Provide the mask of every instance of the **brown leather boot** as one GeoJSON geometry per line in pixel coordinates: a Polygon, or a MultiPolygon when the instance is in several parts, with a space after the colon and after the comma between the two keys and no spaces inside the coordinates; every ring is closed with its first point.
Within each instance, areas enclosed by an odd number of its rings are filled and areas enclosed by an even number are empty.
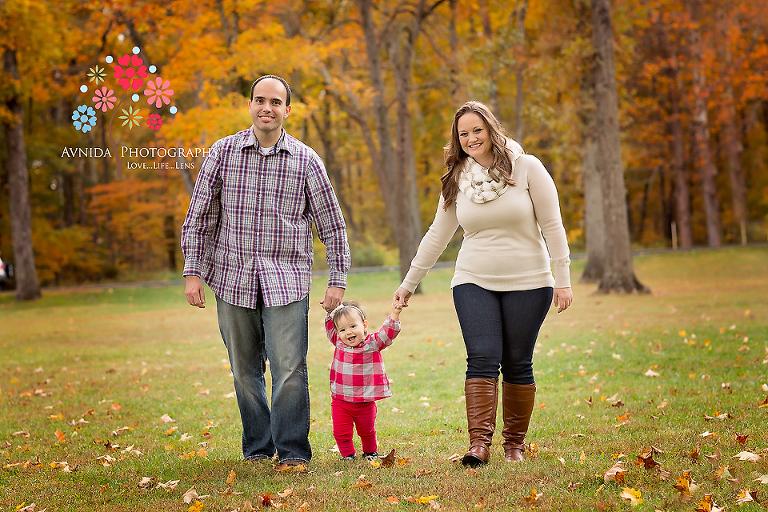
{"type": "Polygon", "coordinates": [[[467,418],[470,449],[463,457],[462,464],[473,467],[487,463],[490,458],[490,449],[492,437],[495,430],[496,416],[498,400],[498,379],[474,378],[465,380],[465,387],[467,418]]]}
{"type": "Polygon", "coordinates": [[[529,425],[534,405],[536,384],[520,385],[503,382],[503,396],[502,400],[504,425],[502,433],[506,462],[524,461],[523,453],[525,449],[524,441],[529,425]]]}

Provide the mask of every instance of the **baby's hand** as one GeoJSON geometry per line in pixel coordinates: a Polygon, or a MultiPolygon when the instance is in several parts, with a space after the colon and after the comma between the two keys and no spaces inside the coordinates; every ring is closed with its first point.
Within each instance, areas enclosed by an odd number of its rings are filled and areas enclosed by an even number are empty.
{"type": "Polygon", "coordinates": [[[392,306],[392,311],[391,315],[390,315],[393,320],[398,320],[403,307],[398,301],[394,300],[393,299],[392,306]]]}

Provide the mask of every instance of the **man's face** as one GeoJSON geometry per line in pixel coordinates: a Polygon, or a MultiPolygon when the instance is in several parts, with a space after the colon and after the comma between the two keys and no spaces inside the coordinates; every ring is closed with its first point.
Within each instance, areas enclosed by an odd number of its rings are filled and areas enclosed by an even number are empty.
{"type": "Polygon", "coordinates": [[[263,80],[255,85],[253,92],[253,99],[248,101],[249,109],[255,130],[263,132],[272,132],[281,128],[284,120],[290,113],[291,107],[286,105],[287,97],[287,92],[284,85],[276,79],[269,78],[263,80]]]}

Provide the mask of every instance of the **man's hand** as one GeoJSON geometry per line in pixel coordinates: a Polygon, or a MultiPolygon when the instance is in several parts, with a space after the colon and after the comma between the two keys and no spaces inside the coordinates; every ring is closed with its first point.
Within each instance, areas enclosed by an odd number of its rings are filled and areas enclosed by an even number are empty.
{"type": "Polygon", "coordinates": [[[185,277],[185,295],[189,304],[201,308],[205,308],[205,299],[204,286],[202,280],[197,276],[189,275],[185,277]]]}
{"type": "Polygon", "coordinates": [[[344,288],[332,287],[328,287],[324,299],[320,301],[320,303],[326,312],[330,312],[341,304],[344,296],[345,290],[344,288]]]}

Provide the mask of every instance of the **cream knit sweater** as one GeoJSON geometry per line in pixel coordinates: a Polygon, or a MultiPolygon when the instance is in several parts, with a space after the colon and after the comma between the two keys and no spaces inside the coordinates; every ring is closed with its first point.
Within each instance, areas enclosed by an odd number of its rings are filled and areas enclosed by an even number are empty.
{"type": "Polygon", "coordinates": [[[465,232],[457,259],[451,287],[467,283],[473,283],[488,290],[499,291],[529,290],[543,287],[570,288],[569,249],[560,212],[557,191],[553,180],[541,162],[533,155],[522,155],[515,162],[514,178],[516,185],[510,187],[497,199],[481,204],[474,203],[460,191],[453,205],[444,211],[441,195],[434,221],[420,243],[417,253],[401,286],[412,293],[436,262],[460,225],[465,232]]]}

